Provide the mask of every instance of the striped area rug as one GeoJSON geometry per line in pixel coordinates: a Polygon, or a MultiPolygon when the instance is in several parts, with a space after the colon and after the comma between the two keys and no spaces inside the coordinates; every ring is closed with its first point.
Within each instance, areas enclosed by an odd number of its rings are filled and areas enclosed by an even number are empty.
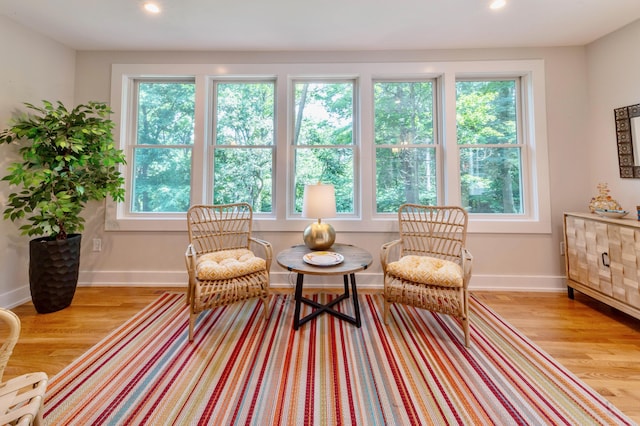
{"type": "MultiPolygon", "coordinates": [[[[297,332],[292,330],[293,302],[290,296],[272,296],[269,322],[264,321],[260,304],[248,301],[200,315],[193,343],[188,343],[188,313],[183,294],[166,293],[50,380],[45,403],[44,423],[55,425],[106,424],[164,425],[209,424],[303,425],[518,424],[538,425],[549,424],[589,425],[594,424],[633,424],[628,418],[476,299],[472,299],[472,348],[462,346],[462,332],[454,319],[407,307],[394,306],[388,327],[381,322],[382,298],[378,295],[360,295],[363,327],[358,328],[325,314],[302,326],[297,332]]],[[[332,295],[313,296],[324,303],[332,295]]],[[[351,304],[342,302],[346,311],[351,304]]]]}

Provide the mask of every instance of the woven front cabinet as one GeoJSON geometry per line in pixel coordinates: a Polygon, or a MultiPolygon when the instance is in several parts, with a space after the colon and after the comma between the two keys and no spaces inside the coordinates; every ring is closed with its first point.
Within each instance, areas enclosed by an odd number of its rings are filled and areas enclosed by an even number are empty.
{"type": "Polygon", "coordinates": [[[610,219],[587,213],[564,213],[564,235],[566,251],[566,267],[568,294],[572,299],[574,289],[601,301],[628,314],[640,319],[640,222],[633,219],[610,219]]]}

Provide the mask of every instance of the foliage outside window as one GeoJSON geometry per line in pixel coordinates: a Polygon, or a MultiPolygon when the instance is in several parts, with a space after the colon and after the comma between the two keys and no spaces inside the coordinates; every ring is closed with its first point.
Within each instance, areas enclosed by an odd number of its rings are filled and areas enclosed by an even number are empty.
{"type": "Polygon", "coordinates": [[[215,94],[215,121],[216,125],[213,176],[213,200],[215,204],[225,204],[239,202],[248,202],[256,213],[271,213],[273,206],[273,163],[275,102],[273,82],[217,82],[215,94]]]}
{"type": "Polygon", "coordinates": [[[184,212],[189,208],[191,196],[191,160],[194,141],[194,123],[195,107],[194,100],[195,86],[193,82],[181,81],[136,81],[136,110],[135,142],[133,149],[132,176],[130,196],[130,210],[135,213],[155,213],[184,212]]]}
{"type": "Polygon", "coordinates": [[[518,127],[518,86],[515,79],[507,80],[482,80],[460,81],[456,82],[457,136],[460,155],[461,200],[463,205],[471,213],[492,213],[521,214],[523,210],[521,193],[522,181],[521,144],[519,140],[518,127]]]}
{"type": "Polygon", "coordinates": [[[279,231],[297,229],[300,218],[304,184],[320,182],[335,184],[338,219],[332,221],[336,230],[394,232],[394,214],[402,203],[463,205],[470,213],[470,232],[551,232],[545,109],[544,60],[421,63],[227,64],[216,66],[204,64],[114,64],[112,75],[112,103],[119,114],[114,117],[117,139],[127,156],[126,174],[127,196],[126,203],[107,202],[106,229],[135,230],[183,230],[185,212],[191,204],[245,201],[253,205],[258,230],[279,231]]]}
{"type": "Polygon", "coordinates": [[[374,120],[376,176],[376,209],[378,213],[395,213],[402,203],[437,204],[438,185],[437,178],[436,151],[434,133],[434,96],[433,81],[402,82],[398,81],[380,81],[374,83],[373,91],[374,97],[374,120]]]}
{"type": "Polygon", "coordinates": [[[320,182],[334,185],[336,194],[336,209],[338,213],[355,213],[354,196],[355,183],[354,178],[354,81],[337,82],[296,81],[294,85],[293,138],[293,145],[295,149],[295,201],[295,212],[301,213],[304,185],[320,182]]]}

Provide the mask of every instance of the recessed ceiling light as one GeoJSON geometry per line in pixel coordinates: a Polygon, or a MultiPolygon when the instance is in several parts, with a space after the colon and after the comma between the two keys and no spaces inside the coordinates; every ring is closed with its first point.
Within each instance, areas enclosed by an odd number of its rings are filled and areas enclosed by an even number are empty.
{"type": "Polygon", "coordinates": [[[493,0],[490,5],[490,8],[495,10],[503,8],[506,4],[506,0],[493,0]]]}
{"type": "Polygon", "coordinates": [[[147,12],[151,13],[156,14],[160,13],[161,9],[160,8],[156,3],[150,2],[148,2],[144,4],[144,8],[147,12]]]}

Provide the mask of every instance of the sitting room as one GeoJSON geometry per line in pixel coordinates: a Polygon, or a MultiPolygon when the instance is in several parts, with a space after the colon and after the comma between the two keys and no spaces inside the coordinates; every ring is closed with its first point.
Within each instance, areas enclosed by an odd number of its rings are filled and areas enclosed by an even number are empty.
{"type": "Polygon", "coordinates": [[[283,0],[252,3],[159,0],[106,2],[9,0],[0,3],[0,186],[0,303],[6,322],[0,365],[0,419],[46,424],[640,424],[640,253],[640,4],[637,0],[567,1],[339,2],[304,4],[283,0]],[[34,260],[45,244],[75,243],[52,256],[74,256],[64,278],[50,260],[34,260]]]}

